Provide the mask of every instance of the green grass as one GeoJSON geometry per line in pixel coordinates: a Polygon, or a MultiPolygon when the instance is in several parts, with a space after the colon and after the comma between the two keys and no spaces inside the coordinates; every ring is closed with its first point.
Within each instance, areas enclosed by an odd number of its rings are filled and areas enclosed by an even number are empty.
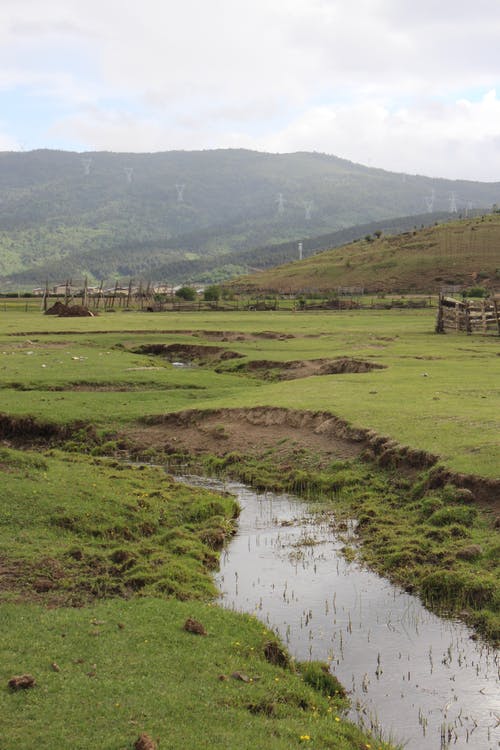
{"type": "Polygon", "coordinates": [[[177,485],[162,470],[143,466],[130,467],[104,459],[58,453],[45,456],[0,448],[0,463],[3,468],[3,490],[0,505],[1,512],[0,541],[2,555],[15,574],[15,585],[0,593],[0,599],[33,596],[33,591],[46,593],[59,604],[82,604],[96,597],[165,594],[188,598],[214,596],[215,590],[210,573],[218,562],[218,549],[231,533],[238,510],[232,498],[214,496],[210,493],[177,485]]]}
{"type": "Polygon", "coordinates": [[[86,750],[95,747],[105,750],[130,749],[141,731],[160,739],[160,747],[187,750],[212,747],[252,749],[259,748],[287,749],[307,745],[352,750],[390,747],[374,740],[341,719],[346,701],[337,695],[330,698],[307,685],[295,671],[272,666],[264,659],[263,646],[274,636],[256,620],[203,604],[170,600],[147,599],[130,601],[114,600],[83,609],[50,610],[22,605],[3,605],[2,624],[9,635],[1,644],[1,675],[4,686],[11,675],[29,671],[38,681],[35,689],[13,693],[4,688],[0,689],[0,710],[2,714],[2,746],[5,750],[42,748],[86,750]],[[187,617],[193,617],[205,625],[209,635],[202,637],[184,631],[182,627],[187,617]],[[249,684],[230,677],[236,670],[253,679],[249,684]],[[50,667],[55,662],[61,671],[57,672],[50,667]],[[299,738],[309,736],[310,742],[299,738]]]}
{"type": "Polygon", "coordinates": [[[0,711],[3,717],[1,748],[110,749],[129,748],[142,730],[161,740],[161,747],[289,748],[301,746],[307,734],[320,748],[333,744],[341,750],[359,750],[371,743],[369,737],[342,718],[347,704],[333,677],[331,695],[312,688],[310,671],[303,681],[299,667],[280,668],[266,662],[263,646],[276,637],[256,619],[231,613],[209,603],[215,592],[211,575],[223,540],[232,533],[237,509],[233,498],[177,484],[162,471],[151,467],[122,465],[110,460],[52,452],[45,454],[0,449],[2,480],[0,541],[3,580],[0,609],[3,637],[0,646],[0,711]],[[33,674],[37,684],[32,690],[13,692],[6,686],[10,677],[25,673],[33,674]],[[186,632],[182,626],[189,616],[201,621],[209,634],[205,637],[186,632]],[[249,683],[230,677],[237,670],[252,679],[249,683]]]}
{"type": "Polygon", "coordinates": [[[328,292],[340,286],[361,286],[370,291],[417,291],[426,293],[439,290],[441,286],[453,285],[474,286],[477,278],[490,289],[497,289],[500,276],[498,265],[498,245],[500,234],[500,218],[496,213],[488,216],[443,224],[400,235],[366,239],[319,253],[303,260],[269,269],[233,281],[231,287],[256,293],[283,292],[287,293],[308,290],[328,292]]]}
{"type": "Polygon", "coordinates": [[[189,408],[267,405],[330,411],[357,426],[371,428],[402,443],[437,454],[453,470],[498,478],[500,391],[500,362],[497,337],[453,335],[438,336],[433,333],[435,310],[409,311],[392,310],[343,313],[213,313],[209,315],[117,313],[89,319],[62,319],[30,314],[0,314],[0,410],[15,414],[34,414],[57,421],[81,419],[116,427],[140,416],[189,408]],[[348,356],[385,364],[386,369],[369,373],[325,376],[271,384],[243,374],[217,373],[206,367],[178,370],[160,358],[132,353],[131,348],[146,343],[214,343],[203,338],[202,330],[236,331],[248,334],[262,329],[293,334],[295,338],[285,340],[261,339],[217,343],[252,359],[285,360],[348,356]],[[129,389],[92,392],[51,390],[84,383],[129,389]]]}
{"type": "MultiPolygon", "coordinates": [[[[141,417],[184,409],[273,405],[314,410],[323,409],[415,447],[438,453],[449,467],[490,477],[497,476],[499,372],[498,341],[494,338],[433,335],[433,311],[389,311],[334,314],[275,313],[179,314],[117,313],[82,319],[60,319],[16,309],[0,312],[0,411],[68,425],[79,419],[91,423],[96,430],[80,429],[55,450],[32,452],[1,448],[2,487],[0,537],[4,575],[0,612],[7,638],[2,639],[2,748],[128,748],[141,731],[147,731],[166,747],[289,748],[306,744],[350,750],[379,746],[340,718],[342,702],[332,701],[308,686],[318,675],[309,669],[304,676],[271,666],[262,657],[263,641],[271,636],[257,621],[218,610],[206,603],[215,592],[211,576],[221,542],[234,528],[234,501],[176,485],[158,468],[127,467],[99,454],[121,450],[120,431],[141,417]],[[223,345],[249,359],[293,360],[349,356],[386,365],[386,369],[363,374],[325,376],[271,384],[244,373],[217,372],[205,366],[179,370],[160,358],[132,351],[144,343],[176,343],[223,345]],[[5,687],[10,676],[29,671],[38,679],[35,690],[13,694],[5,687]],[[202,621],[210,634],[205,639],[183,632],[182,625],[188,614],[202,621]],[[243,332],[247,339],[217,343],[202,334],[207,330],[243,332]],[[262,678],[251,683],[217,678],[235,671],[262,678]],[[250,335],[263,330],[293,334],[294,338],[279,340],[250,335]]],[[[471,621],[492,637],[498,625],[498,552],[489,520],[446,490],[416,489],[380,470],[356,464],[324,468],[305,452],[291,479],[290,489],[329,498],[360,518],[365,561],[405,585],[416,587],[431,605],[469,608],[471,621]],[[463,547],[481,548],[468,559],[459,554],[463,547]]],[[[268,456],[239,468],[247,481],[271,485],[288,477],[268,456]]]]}

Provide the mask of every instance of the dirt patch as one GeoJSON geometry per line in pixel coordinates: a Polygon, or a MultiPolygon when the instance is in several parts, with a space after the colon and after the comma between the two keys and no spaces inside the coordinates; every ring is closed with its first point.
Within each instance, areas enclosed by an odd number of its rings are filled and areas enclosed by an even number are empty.
{"type": "Polygon", "coordinates": [[[160,356],[171,362],[179,361],[185,363],[202,364],[211,364],[219,362],[242,357],[240,353],[232,351],[222,347],[185,344],[149,344],[138,347],[134,350],[136,353],[160,356]]]}
{"type": "Polygon", "coordinates": [[[276,407],[256,407],[247,409],[189,410],[170,414],[145,417],[138,425],[125,429],[126,440],[139,451],[152,447],[170,454],[226,456],[233,451],[248,456],[263,457],[273,450],[276,460],[284,463],[292,461],[306,450],[316,452],[325,466],[331,461],[360,457],[373,461],[386,468],[405,472],[413,475],[425,469],[433,469],[429,476],[429,487],[442,486],[447,483],[470,490],[475,501],[495,510],[500,510],[500,480],[461,474],[437,467],[439,456],[400,444],[371,430],[353,427],[346,421],[330,413],[295,410],[276,407]]]}
{"type": "Polygon", "coordinates": [[[45,315],[55,315],[59,317],[93,317],[98,313],[93,313],[86,307],[79,305],[70,305],[57,301],[53,306],[45,311],[45,315]]]}
{"type": "MultiPolygon", "coordinates": [[[[150,382],[122,383],[115,383],[79,382],[62,385],[50,386],[43,384],[31,386],[21,383],[7,383],[0,388],[26,392],[134,392],[148,392],[180,390],[207,390],[204,386],[192,384],[166,384],[150,382]]],[[[133,369],[151,369],[160,370],[164,368],[130,368],[133,369]]]]}
{"type": "Polygon", "coordinates": [[[208,339],[220,341],[247,341],[264,339],[279,340],[286,340],[295,338],[294,334],[270,331],[265,331],[249,333],[230,331],[215,331],[201,330],[203,331],[193,332],[193,333],[208,339]]]}
{"type": "Polygon", "coordinates": [[[203,624],[197,621],[192,618],[188,618],[185,622],[183,628],[185,631],[196,634],[206,636],[207,632],[203,624]]]}
{"type": "Polygon", "coordinates": [[[142,733],[135,742],[134,745],[135,750],[157,750],[157,744],[147,733],[142,733]]]}
{"type": "Polygon", "coordinates": [[[300,451],[302,445],[322,453],[325,457],[346,459],[358,456],[363,449],[362,436],[358,439],[354,430],[348,431],[329,414],[329,421],[334,420],[337,426],[329,431],[323,425],[323,430],[318,429],[326,420],[315,413],[265,407],[250,409],[228,409],[208,411],[192,410],[154,417],[145,417],[141,424],[126,430],[127,439],[138,446],[164,448],[167,453],[185,452],[194,455],[208,453],[221,456],[233,451],[259,456],[269,449],[275,449],[278,456],[288,456],[295,450],[300,451]]]}
{"type": "Polygon", "coordinates": [[[267,661],[272,664],[279,667],[286,668],[289,664],[289,657],[287,653],[282,649],[278,643],[272,641],[265,643],[264,650],[264,655],[267,661]]]}
{"type": "Polygon", "coordinates": [[[35,687],[36,683],[35,679],[32,675],[28,674],[17,676],[13,676],[8,682],[8,687],[13,691],[24,690],[29,689],[35,687]]]}
{"type": "MultiPolygon", "coordinates": [[[[294,334],[268,331],[248,333],[234,331],[230,331],[187,329],[155,329],[154,333],[157,335],[175,335],[190,336],[218,341],[249,341],[263,339],[285,340],[297,338],[294,334]]],[[[79,336],[80,335],[88,335],[88,331],[71,330],[73,331],[52,331],[40,330],[38,331],[13,332],[6,335],[17,337],[25,336],[46,335],[54,336],[63,335],[79,336]]],[[[150,329],[117,329],[112,332],[118,334],[149,335],[153,333],[150,329]]],[[[109,335],[110,331],[108,330],[98,330],[92,331],[92,335],[109,335]]],[[[303,338],[317,338],[324,334],[306,334],[303,338]]],[[[55,312],[51,313],[47,310],[47,314],[59,314],[55,312]]]]}
{"type": "Polygon", "coordinates": [[[63,589],[62,582],[67,572],[59,561],[51,558],[46,558],[33,562],[25,560],[13,560],[0,558],[0,597],[22,603],[35,603],[53,607],[66,605],[71,602],[71,594],[63,589]]]}
{"type": "Polygon", "coordinates": [[[232,370],[239,372],[246,372],[266,380],[290,380],[309,377],[317,375],[324,375],[354,373],[364,373],[379,369],[385,369],[385,366],[372,362],[344,357],[335,359],[294,360],[282,362],[271,360],[254,360],[236,365],[232,370]]]}
{"type": "Polygon", "coordinates": [[[84,432],[89,443],[98,442],[97,432],[93,426],[87,423],[79,421],[63,425],[51,422],[45,422],[30,416],[16,416],[0,413],[0,438],[21,446],[41,443],[45,445],[63,442],[72,438],[75,434],[84,432]]]}
{"type": "Polygon", "coordinates": [[[66,425],[60,425],[53,423],[40,421],[33,417],[28,416],[22,417],[17,417],[4,414],[0,414],[0,438],[7,439],[21,439],[24,443],[28,443],[34,440],[41,440],[49,442],[53,439],[62,440],[69,438],[73,431],[66,425]]]}
{"type": "Polygon", "coordinates": [[[368,361],[346,358],[341,358],[329,361],[328,361],[322,366],[320,374],[325,374],[362,373],[370,372],[374,370],[385,369],[387,368],[383,365],[368,361]]]}

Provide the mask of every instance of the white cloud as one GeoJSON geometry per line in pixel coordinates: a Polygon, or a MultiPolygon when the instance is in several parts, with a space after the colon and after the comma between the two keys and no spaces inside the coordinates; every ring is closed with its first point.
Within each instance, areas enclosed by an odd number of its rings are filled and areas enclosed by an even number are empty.
{"type": "MultiPolygon", "coordinates": [[[[55,115],[47,132],[97,148],[133,150],[227,146],[255,146],[278,151],[311,149],[330,152],[358,161],[401,171],[472,177],[500,175],[500,123],[498,98],[488,92],[500,86],[500,12],[497,0],[440,0],[350,0],[210,0],[183,0],[100,1],[92,0],[3,0],[0,9],[0,90],[23,86],[35,97],[60,101],[71,114],[55,115]]],[[[9,114],[9,130],[16,120],[9,114]]]]}
{"type": "Polygon", "coordinates": [[[310,109],[280,131],[260,140],[254,140],[252,146],[277,151],[317,150],[335,154],[344,158],[385,169],[453,178],[500,180],[500,100],[492,89],[478,102],[461,99],[446,105],[432,100],[419,101],[418,105],[392,110],[383,102],[365,99],[347,106],[333,107],[323,106],[310,109]]]}

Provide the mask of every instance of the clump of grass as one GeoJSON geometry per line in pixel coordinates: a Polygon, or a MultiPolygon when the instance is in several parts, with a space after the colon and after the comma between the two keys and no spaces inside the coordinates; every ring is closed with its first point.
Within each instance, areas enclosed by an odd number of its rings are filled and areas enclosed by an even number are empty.
{"type": "Polygon", "coordinates": [[[335,699],[338,706],[343,702],[340,700],[346,698],[346,692],[343,686],[331,671],[328,663],[312,661],[297,664],[297,667],[305,682],[313,687],[324,695],[335,699]]]}
{"type": "Polygon", "coordinates": [[[212,596],[215,591],[210,572],[217,564],[218,550],[234,531],[238,508],[234,498],[178,484],[155,467],[121,465],[109,460],[53,451],[49,459],[34,453],[4,449],[0,459],[4,467],[3,491],[0,506],[4,520],[0,532],[4,564],[14,572],[1,596],[8,599],[18,596],[57,603],[83,603],[95,597],[141,595],[164,592],[183,598],[212,596]]]}
{"type": "Polygon", "coordinates": [[[466,526],[470,525],[475,519],[477,515],[477,510],[472,507],[453,506],[449,507],[442,507],[437,509],[429,516],[427,520],[430,525],[439,527],[444,526],[448,526],[455,524],[466,526]]]}

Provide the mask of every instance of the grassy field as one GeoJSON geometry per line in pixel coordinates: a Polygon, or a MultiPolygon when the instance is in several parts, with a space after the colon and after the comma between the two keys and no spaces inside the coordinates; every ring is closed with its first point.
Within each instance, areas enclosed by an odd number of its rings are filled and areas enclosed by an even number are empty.
{"type": "Polygon", "coordinates": [[[312,688],[301,675],[301,666],[274,666],[264,658],[264,644],[275,641],[274,634],[255,619],[226,612],[209,603],[215,592],[210,572],[217,564],[219,547],[232,531],[237,510],[233,499],[176,484],[159,469],[122,465],[114,461],[54,452],[45,455],[3,448],[0,456],[3,486],[1,505],[2,583],[0,608],[2,625],[0,710],[2,714],[2,748],[129,748],[143,730],[169,748],[213,747],[298,747],[310,736],[320,748],[332,742],[344,750],[356,750],[370,745],[370,739],[341,718],[346,704],[333,677],[329,684],[331,697],[312,688]],[[8,679],[27,672],[36,679],[35,689],[15,692],[7,688],[8,679]],[[185,631],[182,624],[191,616],[208,631],[205,637],[185,631]],[[242,681],[231,677],[236,671],[249,678],[242,681]]]}
{"type": "Polygon", "coordinates": [[[394,236],[368,236],[362,240],[314,255],[302,261],[279,266],[233,281],[234,288],[249,291],[299,292],[303,290],[330,290],[340,286],[359,285],[370,291],[438,291],[442,285],[484,285],[494,290],[500,287],[500,270],[498,266],[498,244],[500,236],[500,215],[492,215],[447,223],[394,236]]]}
{"type": "Polygon", "coordinates": [[[245,313],[177,314],[115,313],[89,319],[62,319],[27,313],[0,315],[0,410],[15,414],[31,414],[56,421],[89,420],[103,427],[115,427],[143,415],[196,407],[275,405],[304,409],[326,409],[358,426],[369,428],[410,446],[435,453],[453,470],[491,477],[499,477],[500,357],[497,336],[434,335],[434,310],[408,311],[393,310],[334,313],[245,313]],[[350,357],[384,365],[385,369],[364,373],[308,378],[274,383],[232,371],[239,359],[221,363],[217,374],[212,368],[177,369],[160,357],[137,354],[133,350],[146,343],[221,345],[249,359],[285,361],[303,359],[350,357]],[[247,340],[222,342],[207,338],[202,331],[240,332],[247,340]],[[294,336],[283,339],[250,336],[262,330],[294,336]]]}
{"type": "MultiPolygon", "coordinates": [[[[188,409],[266,406],[329,411],[355,426],[369,428],[405,444],[438,454],[445,467],[489,478],[498,477],[500,359],[496,337],[435,336],[432,311],[363,311],[348,313],[233,313],[189,314],[111,313],[92,318],[59,319],[24,310],[17,304],[0,311],[0,412],[11,417],[28,417],[64,427],[52,442],[40,432],[32,444],[27,433],[0,449],[2,478],[0,615],[2,624],[0,710],[3,717],[1,748],[130,748],[142,730],[160,740],[160,747],[287,748],[308,745],[348,750],[390,747],[367,736],[343,719],[344,700],[332,681],[322,694],[311,687],[311,669],[269,664],[263,648],[274,636],[255,619],[226,612],[211,604],[214,590],[211,576],[222,544],[233,532],[237,514],[233,499],[179,486],[158,468],[122,464],[127,444],[123,436],[143,418],[188,409]],[[280,380],[290,361],[352,359],[384,366],[373,371],[280,380]],[[185,359],[196,358],[196,367],[176,367],[164,356],[138,351],[151,344],[183,345],[185,359]],[[6,687],[13,674],[32,673],[38,685],[32,690],[14,692],[6,687]],[[187,633],[182,626],[189,616],[203,623],[207,637],[187,633]],[[247,366],[257,359],[275,362],[265,373],[247,366]],[[206,346],[220,349],[207,360],[206,346]],[[249,680],[232,678],[238,671],[249,680]],[[224,358],[227,349],[239,356],[224,358]]],[[[450,488],[431,489],[356,461],[316,466],[306,446],[296,453],[297,473],[261,458],[254,466],[243,457],[239,469],[250,482],[268,472],[269,484],[289,478],[292,489],[337,499],[339,509],[355,510],[370,544],[364,557],[379,570],[417,588],[453,608],[459,601],[475,611],[476,624],[492,635],[498,612],[498,546],[489,519],[471,505],[467,495],[449,495],[450,488]],[[468,560],[456,555],[463,546],[475,549],[468,560]]]]}

